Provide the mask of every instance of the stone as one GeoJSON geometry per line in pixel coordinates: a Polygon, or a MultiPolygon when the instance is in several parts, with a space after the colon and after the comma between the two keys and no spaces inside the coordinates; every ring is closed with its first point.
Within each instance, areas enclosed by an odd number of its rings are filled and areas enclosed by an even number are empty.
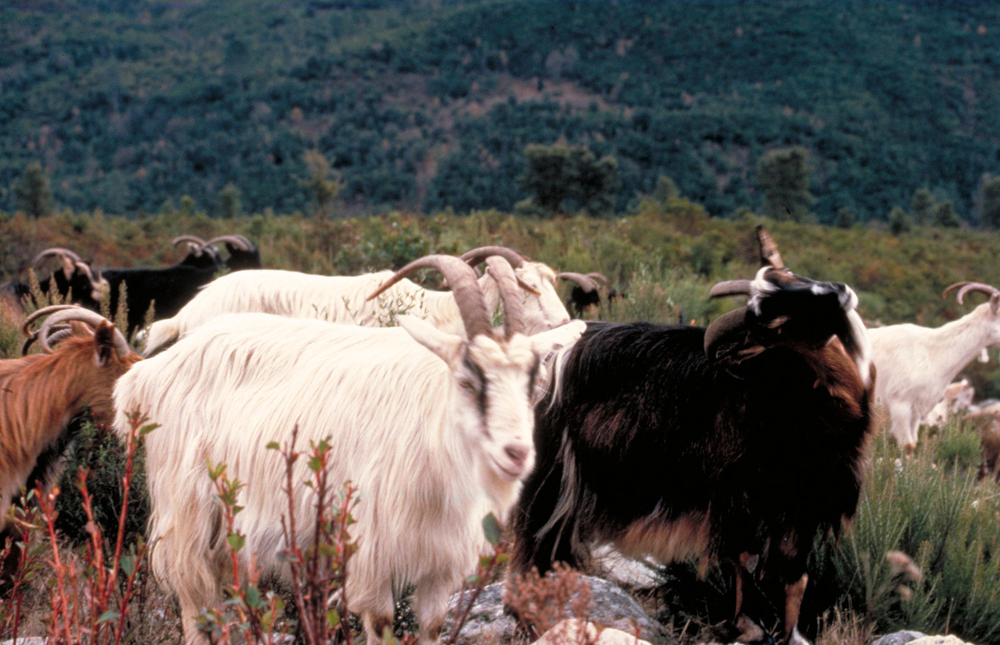
{"type": "MultiPolygon", "coordinates": [[[[654,640],[663,633],[663,627],[644,612],[637,602],[614,584],[599,578],[582,576],[591,589],[594,608],[588,620],[603,627],[612,628],[627,633],[634,643],[637,628],[639,638],[648,641],[654,640]]],[[[517,623],[514,617],[504,613],[503,598],[504,582],[489,585],[483,589],[472,608],[457,640],[457,645],[471,645],[482,641],[504,645],[518,641],[523,642],[523,637],[519,638],[517,623]]],[[[454,594],[449,601],[448,616],[444,628],[445,633],[450,633],[459,600],[459,594],[454,594]]]]}
{"type": "Polygon", "coordinates": [[[911,631],[901,631],[885,635],[874,641],[872,645],[906,645],[917,639],[927,636],[921,632],[911,631]]]}
{"type": "Polygon", "coordinates": [[[945,636],[923,636],[909,642],[908,645],[972,645],[953,635],[949,635],[945,636]]]}
{"type": "Polygon", "coordinates": [[[549,630],[534,645],[560,645],[586,643],[590,645],[651,645],[648,641],[636,638],[634,634],[627,633],[610,627],[601,628],[594,623],[577,618],[573,618],[562,621],[549,630]]]}

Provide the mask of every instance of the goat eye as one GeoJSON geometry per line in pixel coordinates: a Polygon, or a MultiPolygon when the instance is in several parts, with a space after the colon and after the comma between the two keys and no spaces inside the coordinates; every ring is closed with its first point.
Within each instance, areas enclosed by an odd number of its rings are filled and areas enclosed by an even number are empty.
{"type": "Polygon", "coordinates": [[[459,383],[460,387],[466,390],[471,391],[476,391],[475,385],[471,381],[463,379],[459,383]]]}

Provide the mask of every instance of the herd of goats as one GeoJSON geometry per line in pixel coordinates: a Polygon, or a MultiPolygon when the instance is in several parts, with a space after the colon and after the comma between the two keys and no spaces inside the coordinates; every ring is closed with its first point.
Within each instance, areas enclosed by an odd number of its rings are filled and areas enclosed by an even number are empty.
{"type": "MultiPolygon", "coordinates": [[[[762,574],[784,585],[782,642],[805,642],[796,625],[807,583],[806,562],[817,531],[837,532],[858,507],[865,451],[880,405],[902,450],[913,451],[920,423],[942,399],[946,414],[969,396],[967,384],[951,384],[961,369],[1000,339],[1000,290],[978,282],[952,284],[959,302],[975,291],[990,298],[965,316],[936,329],[904,324],[866,329],[850,286],[798,276],[785,267],[772,239],[758,226],[762,266],[752,277],[715,284],[708,296],[745,298],[745,303],[703,327],[573,320],[556,291],[558,276],[578,282],[576,312],[600,287],[585,275],[558,272],[506,247],[479,247],[460,257],[430,254],[395,271],[332,277],[262,269],[258,251],[244,237],[178,238],[191,251],[181,264],[162,269],[94,269],[67,249],[45,251],[63,264],[41,284],[73,300],[25,315],[27,284],[0,285],[0,308],[23,327],[25,357],[0,360],[0,540],[19,536],[6,514],[24,486],[50,485],[70,419],[84,413],[125,435],[131,412],[140,411],[160,425],[145,441],[151,515],[148,528],[154,576],[178,597],[186,643],[206,643],[195,621],[202,608],[220,603],[227,562],[222,511],[205,463],[227,464],[229,476],[246,483],[234,529],[247,536],[244,549],[264,571],[282,572],[282,532],[284,464],[265,444],[328,439],[334,456],[329,481],[352,481],[361,494],[355,513],[358,550],[351,561],[346,591],[373,645],[392,624],[394,595],[410,585],[422,643],[438,642],[449,597],[473,569],[484,546],[481,519],[491,512],[511,529],[513,572],[550,571],[556,561],[581,566],[594,546],[610,544],[626,554],[667,562],[690,557],[729,563],[735,568],[736,621],[762,574]],[[120,283],[127,284],[128,334],[143,327],[152,305],[155,322],[144,328],[144,356],[138,356],[120,330],[97,313],[102,294],[116,311],[120,283]],[[406,278],[420,268],[442,273],[446,289],[427,290],[406,278]]],[[[304,489],[295,493],[303,546],[312,541],[311,504],[304,489]]]]}

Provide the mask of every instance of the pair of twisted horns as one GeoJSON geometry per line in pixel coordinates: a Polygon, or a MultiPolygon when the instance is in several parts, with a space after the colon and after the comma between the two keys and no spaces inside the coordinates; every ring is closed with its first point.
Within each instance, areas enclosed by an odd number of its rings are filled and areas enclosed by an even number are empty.
{"type": "MultiPolygon", "coordinates": [[[[473,249],[461,255],[459,259],[474,267],[490,257],[498,256],[504,258],[513,269],[521,268],[525,262],[529,262],[530,258],[512,248],[501,246],[486,246],[473,249]]],[[[514,277],[518,286],[536,296],[540,295],[539,291],[524,281],[515,271],[514,277]]]]}
{"type": "Polygon", "coordinates": [[[975,291],[984,293],[992,297],[996,295],[1000,294],[1000,290],[988,284],[975,282],[959,282],[949,286],[942,292],[942,297],[946,296],[948,292],[955,289],[959,289],[956,297],[958,304],[964,304],[963,298],[969,291],[975,291]]]}
{"type": "MultiPolygon", "coordinates": [[[[706,330],[704,342],[705,351],[712,359],[712,351],[717,342],[724,336],[729,333],[745,326],[747,307],[743,306],[721,315],[711,322],[706,330]]],[[[776,243],[763,226],[758,224],[755,229],[760,251],[761,266],[769,266],[775,269],[786,269],[776,243]]],[[[751,280],[741,279],[721,282],[714,285],[710,291],[710,298],[733,296],[751,296],[751,280]]]]}
{"type": "MultiPolygon", "coordinates": [[[[378,289],[365,299],[370,301],[415,271],[426,268],[434,269],[442,273],[450,286],[469,338],[482,334],[493,335],[490,313],[487,309],[484,297],[472,267],[460,258],[437,254],[420,258],[406,265],[383,283],[378,289]]],[[[506,314],[506,338],[517,332],[524,332],[524,316],[516,277],[509,261],[492,253],[486,260],[487,265],[494,273],[506,314]]]]}
{"type": "Polygon", "coordinates": [[[600,273],[596,272],[591,272],[585,275],[575,272],[561,272],[556,274],[556,277],[574,282],[582,288],[585,292],[590,293],[599,289],[597,282],[601,282],[604,286],[608,286],[610,282],[607,277],[600,273]]]}
{"type": "MultiPolygon", "coordinates": [[[[778,269],[786,269],[778,250],[777,245],[762,225],[758,224],[755,229],[760,249],[761,267],[769,266],[778,269]]],[[[710,298],[744,295],[749,296],[751,292],[751,280],[743,279],[738,279],[720,282],[713,286],[710,292],[710,298]]]]}
{"type": "MultiPolygon", "coordinates": [[[[31,345],[35,340],[39,340],[42,349],[47,353],[52,353],[53,345],[73,334],[69,322],[81,322],[96,330],[102,324],[111,324],[106,319],[94,312],[75,305],[54,305],[37,310],[25,319],[22,330],[27,339],[22,348],[22,354],[26,354],[31,345]],[[33,322],[47,316],[38,331],[33,332],[29,329],[33,322]]],[[[126,339],[119,329],[114,328],[114,345],[117,354],[123,358],[131,354],[131,350],[126,339]]]]}
{"type": "Polygon", "coordinates": [[[185,235],[174,238],[172,244],[176,246],[184,241],[197,247],[194,250],[198,253],[206,250],[210,250],[211,245],[217,243],[225,243],[227,242],[240,249],[246,251],[252,250],[253,246],[245,236],[236,234],[230,235],[219,236],[206,241],[194,235],[185,235]]]}
{"type": "Polygon", "coordinates": [[[58,247],[51,247],[42,251],[33,258],[32,263],[32,267],[39,268],[44,264],[45,260],[51,257],[57,257],[64,263],[64,271],[67,275],[67,279],[72,271],[67,271],[71,266],[85,274],[93,286],[102,281],[95,278],[89,265],[84,262],[76,253],[64,248],[58,247]]]}

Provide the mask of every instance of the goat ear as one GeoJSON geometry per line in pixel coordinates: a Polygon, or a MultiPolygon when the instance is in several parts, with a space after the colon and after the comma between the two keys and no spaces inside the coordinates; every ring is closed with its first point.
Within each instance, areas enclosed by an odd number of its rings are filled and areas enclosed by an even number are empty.
{"type": "Polygon", "coordinates": [[[515,274],[518,285],[524,290],[536,296],[540,296],[541,294],[540,287],[532,283],[538,283],[530,275],[525,273],[521,268],[515,270],[515,274]]]}
{"type": "Polygon", "coordinates": [[[467,342],[464,338],[442,331],[423,319],[410,315],[400,315],[397,319],[400,326],[418,342],[436,355],[452,368],[458,365],[462,354],[462,347],[467,342]]]}
{"type": "Polygon", "coordinates": [[[110,323],[105,321],[100,323],[94,333],[95,353],[95,361],[100,366],[104,366],[114,354],[116,350],[115,339],[116,328],[110,323]]]}
{"type": "Polygon", "coordinates": [[[532,347],[536,354],[543,357],[554,350],[576,341],[586,329],[586,323],[581,320],[576,320],[529,337],[532,347]]]}

